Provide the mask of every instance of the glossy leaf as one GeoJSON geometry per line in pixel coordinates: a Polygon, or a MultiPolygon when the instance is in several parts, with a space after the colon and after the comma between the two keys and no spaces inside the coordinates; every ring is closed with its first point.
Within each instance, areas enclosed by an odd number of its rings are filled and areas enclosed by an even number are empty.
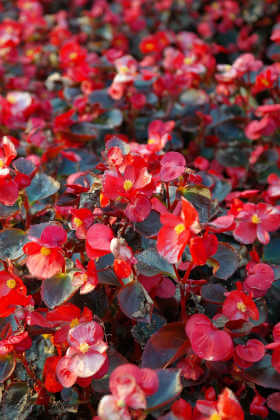
{"type": "Polygon", "coordinates": [[[137,267],[138,272],[146,276],[153,276],[158,274],[162,274],[169,275],[174,278],[176,277],[174,270],[171,264],[166,261],[165,259],[160,256],[155,248],[149,248],[136,255],[138,260],[137,267]]]}
{"type": "Polygon", "coordinates": [[[269,388],[277,390],[280,390],[280,374],[272,367],[271,362],[271,355],[266,355],[260,362],[256,363],[251,367],[245,370],[244,374],[244,378],[248,381],[252,382],[255,384],[265,388],[269,388]]]}
{"type": "Polygon", "coordinates": [[[24,244],[27,242],[27,236],[23,230],[17,229],[8,229],[0,231],[0,258],[4,260],[8,259],[13,260],[17,259],[24,254],[23,249],[24,244]]]}
{"type": "Polygon", "coordinates": [[[5,380],[11,376],[15,368],[16,364],[15,358],[11,355],[9,354],[5,355],[1,355],[0,358],[0,383],[3,383],[5,380]]]}
{"type": "Polygon", "coordinates": [[[28,196],[29,201],[33,202],[36,201],[45,199],[53,195],[58,191],[60,187],[60,183],[58,181],[44,173],[37,173],[33,179],[29,187],[25,188],[28,196]]]}
{"type": "Polygon", "coordinates": [[[118,300],[120,308],[125,315],[134,320],[141,321],[145,321],[149,323],[153,306],[153,302],[152,300],[141,283],[137,282],[133,282],[124,287],[119,291],[118,296],[118,300]]]}
{"type": "Polygon", "coordinates": [[[232,246],[226,243],[220,242],[218,246],[218,251],[213,255],[212,259],[218,262],[218,268],[214,269],[214,273],[217,278],[221,279],[226,280],[232,276],[237,269],[239,265],[239,257],[237,253],[232,246]]]}
{"type": "Polygon", "coordinates": [[[165,325],[158,331],[152,335],[146,344],[143,352],[142,359],[142,367],[147,367],[155,369],[162,367],[174,357],[178,351],[182,348],[182,352],[181,356],[184,354],[183,347],[188,342],[185,332],[184,328],[184,324],[180,322],[176,322],[165,325]]]}
{"type": "Polygon", "coordinates": [[[74,294],[77,289],[73,284],[72,279],[74,272],[68,273],[61,273],[53,277],[46,279],[42,282],[41,292],[42,298],[44,302],[48,308],[52,309],[64,303],[74,294]]]}
{"type": "Polygon", "coordinates": [[[174,400],[178,396],[182,390],[182,385],[180,379],[180,371],[175,369],[171,369],[165,370],[161,369],[156,371],[158,377],[159,383],[159,387],[157,392],[151,396],[147,398],[147,408],[150,410],[154,410],[158,408],[162,407],[168,404],[174,400]]]}

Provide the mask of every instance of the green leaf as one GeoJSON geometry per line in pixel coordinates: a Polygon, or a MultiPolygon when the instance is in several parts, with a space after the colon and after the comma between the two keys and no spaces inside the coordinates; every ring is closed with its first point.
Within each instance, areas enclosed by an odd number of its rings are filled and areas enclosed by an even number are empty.
{"type": "Polygon", "coordinates": [[[183,190],[183,195],[196,209],[199,215],[199,219],[201,223],[207,223],[209,219],[210,214],[211,202],[211,194],[210,190],[206,187],[202,185],[190,185],[183,190]]]}
{"type": "Polygon", "coordinates": [[[160,368],[164,366],[167,362],[173,358],[179,350],[181,348],[188,342],[185,332],[184,324],[180,322],[174,322],[163,326],[162,328],[151,336],[146,345],[142,357],[142,367],[148,367],[154,369],[160,368]]]}
{"type": "Polygon", "coordinates": [[[280,238],[274,237],[276,238],[272,238],[268,244],[264,246],[263,251],[263,261],[270,264],[280,264],[280,238]]]}
{"type": "Polygon", "coordinates": [[[19,383],[14,383],[9,387],[7,389],[4,395],[2,408],[1,413],[2,415],[1,419],[6,420],[22,420],[27,419],[33,408],[32,404],[32,400],[30,397],[30,391],[26,383],[18,382],[19,383]]]}
{"type": "Polygon", "coordinates": [[[209,260],[213,260],[214,262],[218,263],[218,268],[214,269],[214,276],[220,279],[226,280],[232,276],[237,269],[239,265],[239,257],[233,247],[227,243],[219,242],[218,249],[215,255],[209,260]]]}
{"type": "Polygon", "coordinates": [[[159,274],[163,274],[171,276],[175,279],[176,275],[174,269],[171,264],[166,261],[163,257],[161,257],[155,248],[149,248],[136,255],[137,261],[138,259],[137,268],[138,272],[146,276],[153,276],[159,274]]]}
{"type": "Polygon", "coordinates": [[[202,286],[201,291],[201,296],[205,301],[217,304],[222,304],[225,299],[225,293],[227,290],[220,284],[206,284],[202,286]]]}
{"type": "Polygon", "coordinates": [[[165,370],[161,369],[156,371],[158,376],[159,384],[158,391],[151,396],[147,398],[147,406],[148,410],[154,410],[161,407],[166,405],[173,401],[182,391],[182,386],[180,378],[180,370],[172,369],[165,370]]]}
{"type": "Polygon", "coordinates": [[[123,115],[122,113],[119,109],[115,108],[104,113],[96,120],[93,123],[96,128],[101,129],[112,129],[121,125],[123,121],[123,115]]]}
{"type": "Polygon", "coordinates": [[[118,296],[118,301],[121,309],[123,313],[131,319],[141,321],[149,322],[151,317],[151,313],[153,308],[153,302],[152,300],[141,283],[137,282],[133,282],[124,287],[119,291],[118,296]]]}
{"type": "Polygon", "coordinates": [[[229,147],[225,149],[219,149],[217,152],[216,157],[219,163],[226,167],[242,167],[247,168],[249,160],[250,150],[249,148],[246,149],[238,147],[229,147]]]}
{"type": "Polygon", "coordinates": [[[26,190],[29,201],[33,202],[36,201],[45,199],[51,196],[56,193],[59,189],[60,187],[60,183],[51,177],[47,175],[44,173],[37,173],[33,179],[32,180],[30,186],[26,188],[26,190]]]}
{"type": "Polygon", "coordinates": [[[17,259],[24,254],[23,249],[24,244],[27,242],[27,237],[24,231],[17,229],[8,229],[0,231],[0,259],[4,260],[8,259],[13,260],[17,259]]]}
{"type": "Polygon", "coordinates": [[[159,231],[161,227],[160,216],[158,212],[152,210],[149,215],[144,221],[136,223],[135,226],[136,231],[146,237],[151,237],[156,235],[159,231]]]}
{"type": "Polygon", "coordinates": [[[155,313],[153,313],[151,318],[151,322],[149,323],[141,322],[137,322],[131,330],[131,332],[136,342],[138,342],[141,346],[146,344],[146,343],[152,335],[156,333],[162,326],[166,324],[166,319],[161,316],[155,313]]]}
{"type": "Polygon", "coordinates": [[[72,280],[74,272],[67,273],[60,273],[53,277],[46,279],[42,282],[41,291],[41,295],[44,302],[48,308],[52,309],[64,303],[74,294],[78,287],[74,287],[72,280]]]}
{"type": "Polygon", "coordinates": [[[253,366],[245,370],[244,373],[245,380],[252,382],[256,384],[265,388],[269,388],[277,390],[280,390],[280,374],[272,367],[271,362],[271,355],[266,355],[260,362],[252,364],[253,366]]]}
{"type": "Polygon", "coordinates": [[[15,363],[15,359],[12,355],[8,354],[6,355],[1,355],[0,358],[0,383],[2,383],[11,376],[15,368],[16,362],[15,363]]]}

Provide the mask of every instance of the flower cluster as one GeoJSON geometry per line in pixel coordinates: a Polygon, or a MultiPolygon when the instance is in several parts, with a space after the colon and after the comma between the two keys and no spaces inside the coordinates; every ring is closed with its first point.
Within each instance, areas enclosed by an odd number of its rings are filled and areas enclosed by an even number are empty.
{"type": "Polygon", "coordinates": [[[280,412],[280,325],[278,316],[280,277],[280,46],[280,3],[273,0],[156,0],[22,0],[0,1],[0,350],[1,418],[8,418],[16,412],[31,418],[49,417],[53,419],[71,417],[93,420],[237,420],[247,418],[276,418],[280,412]]]}

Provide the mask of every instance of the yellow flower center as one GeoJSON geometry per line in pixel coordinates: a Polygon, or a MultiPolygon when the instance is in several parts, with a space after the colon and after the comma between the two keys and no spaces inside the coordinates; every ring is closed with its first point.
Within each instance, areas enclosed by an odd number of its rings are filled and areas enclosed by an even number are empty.
{"type": "Polygon", "coordinates": [[[145,49],[149,51],[150,51],[154,50],[154,46],[155,47],[153,43],[146,43],[145,45],[145,49]]]}
{"type": "Polygon", "coordinates": [[[43,247],[42,247],[40,251],[40,252],[43,256],[47,256],[50,255],[51,251],[49,248],[43,247]]]}
{"type": "Polygon", "coordinates": [[[85,342],[83,343],[81,343],[79,347],[79,348],[82,353],[86,353],[88,351],[89,347],[89,345],[85,342]]]}
{"type": "Polygon", "coordinates": [[[120,399],[121,400],[118,400],[116,404],[118,408],[124,408],[125,406],[125,402],[124,401],[120,399]]]}
{"type": "Polygon", "coordinates": [[[0,169],[4,166],[4,162],[1,158],[0,161],[0,169]]]}
{"type": "Polygon", "coordinates": [[[16,283],[15,279],[11,278],[7,280],[6,283],[7,287],[11,289],[12,289],[16,287],[16,283]]]}
{"type": "Polygon", "coordinates": [[[257,224],[259,224],[261,220],[260,219],[258,215],[257,214],[253,214],[252,218],[251,219],[252,223],[257,224]]]}
{"type": "Polygon", "coordinates": [[[262,77],[261,81],[264,86],[269,86],[269,81],[267,79],[263,78],[262,77]]]}
{"type": "Polygon", "coordinates": [[[181,224],[177,224],[174,229],[177,234],[180,235],[185,229],[185,227],[183,223],[179,223],[181,224]]]}
{"type": "Polygon", "coordinates": [[[14,104],[18,101],[17,100],[13,95],[9,95],[7,98],[7,100],[10,104],[14,104]]]}
{"type": "Polygon", "coordinates": [[[70,324],[70,328],[73,328],[77,326],[78,324],[79,326],[79,322],[78,318],[74,318],[74,320],[73,318],[70,324]]]}
{"type": "Polygon", "coordinates": [[[74,217],[73,222],[77,227],[80,227],[83,223],[81,219],[77,217],[74,217]]]}
{"type": "Polygon", "coordinates": [[[26,52],[26,56],[29,57],[30,57],[34,54],[34,50],[32,49],[28,49],[26,52]]]}
{"type": "Polygon", "coordinates": [[[236,305],[238,310],[244,313],[245,311],[246,313],[246,309],[247,309],[245,304],[241,301],[236,304],[238,305],[236,305]]]}
{"type": "Polygon", "coordinates": [[[154,139],[148,139],[148,144],[155,144],[156,142],[156,140],[154,139]]]}
{"type": "Polygon", "coordinates": [[[121,66],[119,69],[119,73],[128,73],[129,71],[128,67],[126,66],[121,66]]]}
{"type": "Polygon", "coordinates": [[[184,63],[187,65],[189,65],[193,63],[194,59],[194,57],[187,57],[184,59],[184,63]]]}
{"type": "Polygon", "coordinates": [[[77,52],[73,52],[69,54],[69,56],[70,60],[75,60],[78,56],[77,52]]]}
{"type": "Polygon", "coordinates": [[[215,413],[211,415],[210,420],[222,420],[222,417],[217,413],[215,413]]]}
{"type": "Polygon", "coordinates": [[[130,190],[131,189],[133,185],[132,181],[127,179],[127,180],[124,181],[123,187],[126,192],[130,190]]]}

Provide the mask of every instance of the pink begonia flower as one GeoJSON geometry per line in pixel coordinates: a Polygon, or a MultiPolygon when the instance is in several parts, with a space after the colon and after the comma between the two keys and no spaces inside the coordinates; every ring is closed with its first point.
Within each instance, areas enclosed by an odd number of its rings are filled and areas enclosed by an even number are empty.
{"type": "Polygon", "coordinates": [[[278,209],[268,204],[264,203],[252,204],[254,203],[246,203],[243,208],[238,214],[236,218],[237,223],[236,227],[233,232],[234,238],[238,241],[245,244],[252,244],[257,238],[262,244],[266,244],[269,242],[270,238],[269,232],[275,231],[279,228],[280,224],[280,213],[278,209]]]}

